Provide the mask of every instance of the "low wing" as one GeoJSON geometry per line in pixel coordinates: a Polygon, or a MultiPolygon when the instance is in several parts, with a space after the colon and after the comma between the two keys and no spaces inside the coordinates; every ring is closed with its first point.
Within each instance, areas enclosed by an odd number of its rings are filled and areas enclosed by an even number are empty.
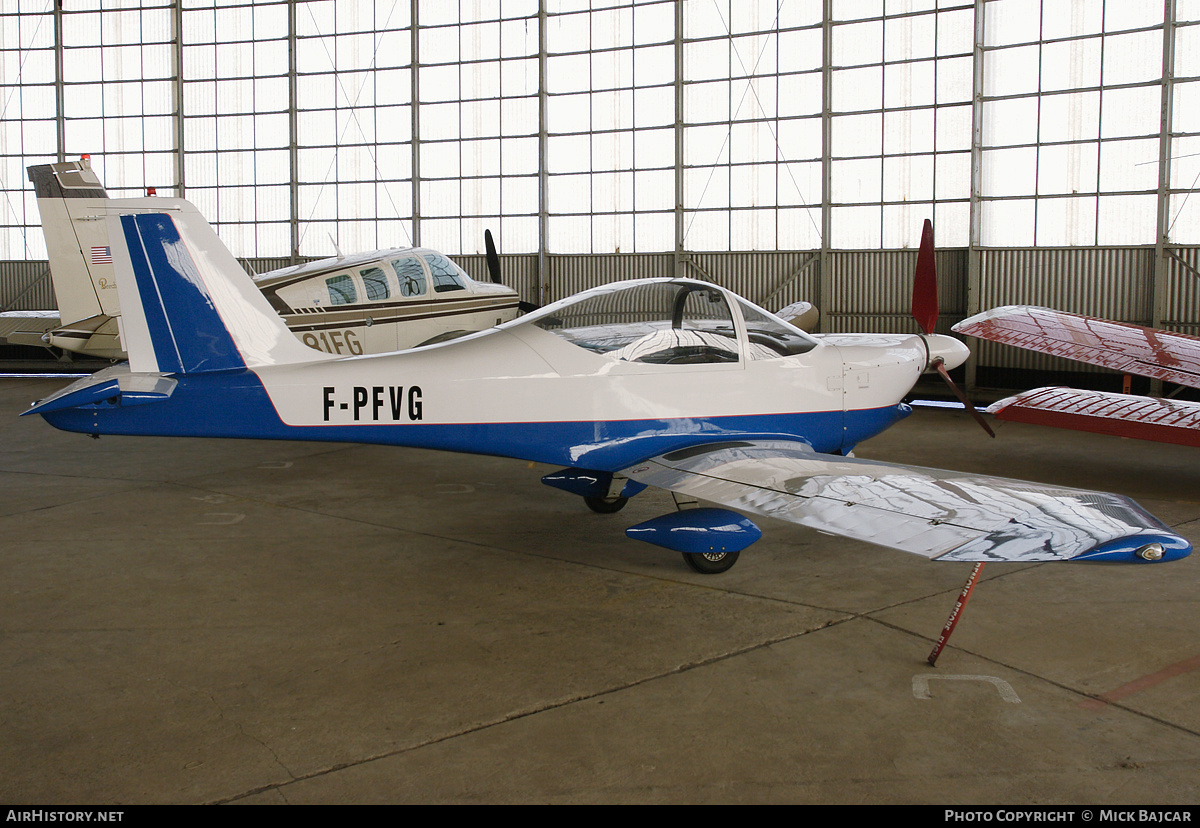
{"type": "Polygon", "coordinates": [[[1200,447],[1200,403],[1058,387],[1048,387],[1031,390],[1002,400],[985,409],[999,419],[1079,430],[1123,437],[1200,447]]]}
{"type": "Polygon", "coordinates": [[[1193,387],[1200,388],[1200,337],[1104,320],[1033,306],[1003,306],[971,317],[953,326],[954,332],[1051,355],[1068,358],[1120,371],[1193,387]]]}
{"type": "Polygon", "coordinates": [[[975,561],[1143,560],[1137,554],[1151,544],[1162,544],[1163,561],[1188,555],[1192,546],[1131,500],[1121,496],[964,473],[898,465],[820,454],[801,443],[781,441],[748,441],[713,444],[667,453],[620,472],[633,480],[760,515],[782,519],[827,532],[940,560],[975,561]]]}

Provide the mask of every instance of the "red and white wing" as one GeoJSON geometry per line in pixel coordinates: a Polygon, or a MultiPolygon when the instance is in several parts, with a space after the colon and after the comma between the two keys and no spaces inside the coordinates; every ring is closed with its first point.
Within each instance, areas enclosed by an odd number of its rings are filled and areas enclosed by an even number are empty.
{"type": "Polygon", "coordinates": [[[1115,322],[1033,306],[1003,306],[971,317],[953,326],[955,332],[987,340],[1178,384],[1200,388],[1200,337],[1115,322]]]}
{"type": "Polygon", "coordinates": [[[1024,392],[1000,401],[985,410],[1003,420],[1065,428],[1124,437],[1200,447],[1200,403],[1058,387],[1047,387],[1024,392]]]}

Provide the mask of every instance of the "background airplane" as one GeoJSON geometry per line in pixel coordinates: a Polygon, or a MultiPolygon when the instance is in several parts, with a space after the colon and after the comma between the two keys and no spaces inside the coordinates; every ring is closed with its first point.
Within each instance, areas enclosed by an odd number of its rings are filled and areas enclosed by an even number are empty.
{"type": "MultiPolygon", "coordinates": [[[[1004,306],[970,317],[951,328],[958,333],[1189,387],[1200,388],[1200,338],[1033,306],[1004,306]]],[[[985,409],[1000,419],[1191,446],[1200,446],[1200,403],[1127,394],[1058,387],[1041,387],[1002,400],[985,409]]]]}
{"type": "MultiPolygon", "coordinates": [[[[448,342],[396,353],[346,357],[318,353],[300,344],[195,208],[182,199],[161,199],[107,219],[130,363],[108,368],[34,404],[31,409],[57,428],[85,433],[342,441],[418,447],[509,457],[564,466],[543,481],[581,496],[595,509],[612,512],[650,484],[678,493],[680,510],[628,528],[627,535],[675,550],[699,573],[724,572],[762,533],[749,519],[727,508],[682,508],[695,498],[940,560],[989,561],[1099,560],[1141,562],[1172,560],[1190,554],[1190,544],[1125,497],[952,472],[884,464],[847,456],[855,446],[912,412],[902,401],[923,371],[938,365],[953,369],[969,355],[961,341],[941,335],[807,334],[719,286],[688,279],[635,280],[594,288],[489,330],[448,342]]],[[[928,327],[937,313],[926,291],[918,290],[918,318],[928,327]]]]}
{"type": "MultiPolygon", "coordinates": [[[[424,248],[396,248],[325,259],[256,275],[253,279],[288,326],[306,346],[332,354],[357,355],[398,350],[487,328],[515,318],[519,309],[533,307],[520,302],[515,291],[497,283],[476,282],[443,254],[424,248]]],[[[86,156],[79,161],[33,166],[28,169],[42,219],[58,310],[0,313],[0,334],[12,344],[51,345],[67,351],[109,359],[125,359],[117,321],[121,313],[113,267],[112,247],[105,218],[112,211],[153,211],[163,208],[154,200],[110,200],[86,156]]],[[[489,269],[497,275],[493,252],[489,257],[489,269]]]]}

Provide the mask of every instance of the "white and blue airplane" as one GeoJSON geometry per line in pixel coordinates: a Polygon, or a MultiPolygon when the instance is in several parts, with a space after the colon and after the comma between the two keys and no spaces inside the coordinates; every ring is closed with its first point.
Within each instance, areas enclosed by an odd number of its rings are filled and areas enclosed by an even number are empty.
{"type": "Polygon", "coordinates": [[[1191,545],[1128,498],[978,475],[885,464],[849,456],[853,447],[911,413],[902,400],[926,369],[954,367],[967,359],[967,347],[952,337],[931,334],[932,321],[922,312],[924,335],[841,334],[812,336],[719,286],[686,278],[633,279],[588,290],[486,331],[447,342],[390,353],[346,357],[320,353],[301,344],[195,208],[182,199],[160,198],[108,218],[128,363],[110,367],[37,402],[29,410],[59,429],[84,433],[332,441],[408,446],[518,458],[564,467],[543,482],[581,496],[596,511],[612,512],[649,485],[675,492],[679,510],[627,529],[627,535],[675,550],[699,573],[725,572],[761,532],[742,512],[768,516],[944,561],[1168,561],[1190,554],[1191,545]],[[683,508],[701,500],[720,507],[683,508]]]}

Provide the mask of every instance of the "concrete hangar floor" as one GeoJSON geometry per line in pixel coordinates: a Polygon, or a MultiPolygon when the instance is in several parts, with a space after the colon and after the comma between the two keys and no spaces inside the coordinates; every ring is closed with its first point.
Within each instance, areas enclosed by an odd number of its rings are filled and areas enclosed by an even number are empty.
{"type": "MultiPolygon", "coordinates": [[[[546,469],[522,462],[358,445],[105,437],[95,441],[16,414],[64,380],[0,380],[0,676],[0,803],[840,803],[1185,804],[1200,801],[1200,554],[1164,566],[990,565],[936,669],[925,662],[971,566],[938,563],[763,520],[764,538],[725,576],[694,575],[675,554],[624,538],[623,528],[671,509],[669,494],[647,491],[617,515],[594,515],[575,498],[538,483],[546,469]]],[[[1188,449],[1002,423],[991,442],[959,411],[922,410],[860,448],[859,455],[1115,491],[1132,496],[1195,543],[1200,541],[1200,454],[1188,449]]]]}

